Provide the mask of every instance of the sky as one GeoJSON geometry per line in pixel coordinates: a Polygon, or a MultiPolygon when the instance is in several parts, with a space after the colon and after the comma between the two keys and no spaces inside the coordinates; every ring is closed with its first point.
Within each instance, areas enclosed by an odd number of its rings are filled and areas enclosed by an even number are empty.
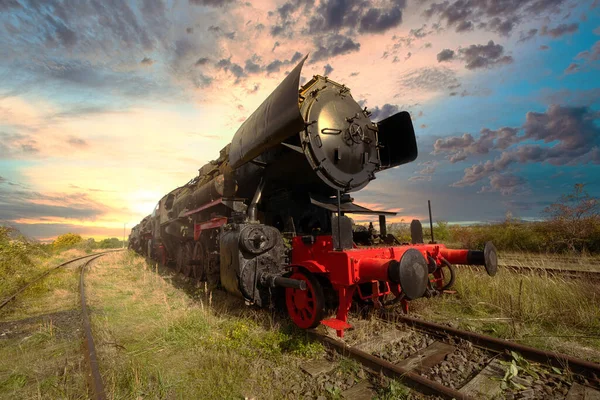
{"type": "Polygon", "coordinates": [[[600,196],[600,0],[419,0],[266,0],[262,1],[170,0],[0,0],[0,223],[10,224],[29,236],[46,241],[69,231],[94,238],[120,237],[151,211],[162,195],[192,179],[203,164],[215,158],[242,123],[306,53],[302,81],[321,73],[349,87],[354,98],[379,120],[404,109],[412,114],[420,155],[415,162],[382,172],[364,189],[352,195],[358,204],[399,212],[391,221],[427,220],[427,200],[431,200],[435,220],[463,223],[500,221],[508,214],[523,219],[540,219],[543,209],[580,182],[591,195],[600,196]]]}

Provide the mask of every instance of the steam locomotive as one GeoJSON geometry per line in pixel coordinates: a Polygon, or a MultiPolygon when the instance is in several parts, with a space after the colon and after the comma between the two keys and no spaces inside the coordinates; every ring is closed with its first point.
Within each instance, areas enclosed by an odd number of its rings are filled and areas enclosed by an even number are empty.
{"type": "Polygon", "coordinates": [[[241,126],[217,159],[203,166],[192,180],[162,197],[153,212],[131,230],[130,247],[192,278],[206,281],[246,300],[247,304],[263,307],[284,296],[287,313],[298,327],[308,329],[323,324],[336,330],[339,337],[349,328],[348,312],[354,299],[380,306],[384,297],[400,301],[406,306],[408,301],[446,288],[448,272],[454,279],[452,264],[483,265],[491,276],[497,269],[496,249],[489,242],[484,251],[452,250],[435,243],[423,244],[420,223],[412,223],[413,244],[401,244],[391,235],[386,235],[386,217],[396,213],[371,209],[355,204],[350,194],[363,188],[380,172],[415,160],[418,154],[415,134],[409,112],[402,111],[377,123],[371,121],[369,111],[354,100],[349,88],[318,74],[299,88],[301,70],[306,56],[299,63],[241,126]],[[380,229],[378,234],[374,229],[355,231],[348,214],[379,215],[380,229]],[[330,309],[338,309],[334,318],[326,318],[330,309]]]}

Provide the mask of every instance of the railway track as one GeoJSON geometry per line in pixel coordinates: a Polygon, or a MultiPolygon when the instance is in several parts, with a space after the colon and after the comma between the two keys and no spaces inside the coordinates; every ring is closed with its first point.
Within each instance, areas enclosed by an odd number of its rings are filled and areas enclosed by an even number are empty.
{"type": "Polygon", "coordinates": [[[502,258],[508,262],[523,261],[527,262],[546,263],[556,263],[577,264],[596,265],[600,265],[600,259],[596,257],[592,258],[580,257],[557,257],[535,256],[530,257],[524,256],[509,256],[503,255],[502,258]]]}
{"type": "Polygon", "coordinates": [[[12,294],[5,298],[0,304],[0,309],[4,308],[7,304],[14,300],[17,296],[23,292],[28,288],[34,284],[41,281],[53,272],[63,267],[73,263],[77,261],[96,256],[106,254],[117,251],[123,251],[121,250],[113,250],[100,253],[97,253],[79,257],[66,261],[56,266],[49,269],[38,276],[29,282],[25,284],[18,289],[12,294]]]}
{"type": "MultiPolygon", "coordinates": [[[[557,353],[545,351],[485,335],[460,330],[418,319],[384,312],[380,317],[390,328],[371,339],[378,350],[360,343],[351,346],[343,341],[312,331],[308,332],[311,337],[343,356],[355,360],[371,372],[400,380],[406,385],[421,393],[448,399],[467,399],[496,398],[503,395],[510,399],[511,394],[517,392],[516,398],[565,398],[569,399],[596,398],[600,393],[596,388],[600,387],[600,365],[588,361],[557,353]],[[467,376],[446,378],[451,384],[437,377],[438,372],[448,368],[453,362],[468,353],[478,353],[474,359],[481,360],[467,376]],[[406,342],[393,343],[404,339],[409,335],[423,335],[422,347],[416,350],[406,342]],[[523,375],[505,379],[512,366],[523,375]],[[402,356],[395,360],[391,349],[402,348],[402,356]],[[503,393],[503,383],[516,390],[503,393]],[[414,351],[410,355],[405,351],[408,346],[414,351]]],[[[365,380],[343,394],[344,398],[356,399],[369,397],[375,394],[373,387],[377,386],[365,380]]],[[[465,363],[459,359],[458,370],[453,372],[458,374],[465,363]]]]}
{"type": "Polygon", "coordinates": [[[522,273],[523,272],[530,272],[542,275],[572,279],[590,279],[596,281],[600,281],[600,271],[578,270],[573,269],[551,268],[534,267],[530,266],[508,265],[500,265],[501,268],[504,268],[512,272],[522,273]]]}
{"type": "MultiPolygon", "coordinates": [[[[553,277],[558,277],[568,279],[586,279],[594,281],[600,281],[600,271],[574,269],[556,268],[549,268],[530,266],[501,264],[497,267],[516,273],[533,273],[544,276],[553,277]]],[[[473,270],[480,270],[480,267],[474,267],[466,265],[459,265],[458,268],[467,268],[473,270]]]]}
{"type": "Polygon", "coordinates": [[[84,333],[84,341],[85,357],[89,370],[87,374],[88,384],[93,394],[95,400],[106,400],[103,382],[100,374],[90,320],[86,302],[86,296],[84,280],[85,272],[90,263],[98,258],[110,253],[117,252],[123,250],[113,250],[84,256],[75,258],[62,263],[46,271],[31,281],[24,285],[0,303],[0,310],[4,307],[16,298],[16,297],[34,284],[41,281],[52,273],[60,268],[81,260],[85,260],[84,264],[80,267],[79,290],[80,288],[80,299],[82,314],[82,321],[84,333]]]}

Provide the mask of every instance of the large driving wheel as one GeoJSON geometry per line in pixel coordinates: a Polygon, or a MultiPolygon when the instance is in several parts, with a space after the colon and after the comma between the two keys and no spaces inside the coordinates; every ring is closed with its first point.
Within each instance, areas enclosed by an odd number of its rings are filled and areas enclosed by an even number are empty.
{"type": "Polygon", "coordinates": [[[184,263],[185,261],[185,246],[181,244],[177,247],[177,252],[175,266],[175,272],[178,273],[182,272],[184,263]]]}
{"type": "Polygon", "coordinates": [[[192,262],[191,260],[192,269],[191,276],[195,279],[200,280],[204,280],[204,273],[205,275],[204,266],[207,255],[204,249],[205,248],[200,241],[195,242],[192,254],[192,262]]]}
{"type": "Polygon", "coordinates": [[[302,280],[306,282],[306,290],[286,288],[286,305],[288,314],[292,320],[299,328],[306,329],[315,328],[323,318],[324,310],[324,298],[323,289],[321,285],[314,275],[310,273],[298,272],[294,272],[290,277],[291,279],[302,280]]]}
{"type": "Polygon", "coordinates": [[[183,262],[181,271],[185,277],[191,277],[192,275],[193,268],[191,264],[192,257],[193,253],[193,246],[192,242],[186,242],[184,246],[182,246],[183,250],[183,262]]]}

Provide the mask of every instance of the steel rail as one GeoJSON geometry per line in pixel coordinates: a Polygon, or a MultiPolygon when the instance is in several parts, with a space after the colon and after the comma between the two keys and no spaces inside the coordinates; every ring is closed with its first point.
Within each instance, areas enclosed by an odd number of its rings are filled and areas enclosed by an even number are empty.
{"type": "Polygon", "coordinates": [[[585,263],[593,265],[600,265],[600,258],[596,257],[591,258],[581,257],[547,257],[542,255],[538,256],[531,257],[523,256],[512,256],[502,255],[502,259],[510,261],[514,261],[541,262],[551,262],[558,263],[556,262],[571,264],[578,264],[585,263]]]}
{"type": "MultiPolygon", "coordinates": [[[[593,281],[600,280],[600,271],[574,269],[537,267],[531,266],[499,264],[498,267],[503,268],[511,272],[517,273],[520,272],[530,272],[542,275],[546,274],[550,276],[561,277],[572,279],[580,279],[585,278],[593,280],[593,281]]],[[[468,268],[470,271],[479,270],[481,268],[468,265],[457,265],[454,266],[460,269],[468,268]]]]}
{"type": "Polygon", "coordinates": [[[406,384],[425,394],[437,395],[447,399],[470,400],[473,398],[455,389],[450,388],[420,375],[408,369],[401,367],[381,358],[372,355],[363,351],[350,346],[340,341],[313,331],[306,331],[312,338],[331,348],[344,356],[354,359],[366,367],[378,373],[381,373],[391,378],[397,378],[402,380],[406,384]]]}
{"type": "Polygon", "coordinates": [[[85,291],[84,276],[86,268],[92,261],[106,254],[101,254],[86,261],[86,263],[81,267],[80,280],[80,294],[83,324],[85,339],[85,349],[86,347],[85,357],[88,362],[89,370],[87,377],[94,395],[94,399],[99,400],[105,400],[106,398],[103,381],[99,369],[97,355],[94,342],[89,315],[87,308],[85,291]]]}
{"type": "Polygon", "coordinates": [[[525,272],[523,271],[533,272],[539,274],[546,274],[554,276],[577,279],[586,278],[594,280],[600,280],[600,271],[578,270],[573,269],[553,268],[533,267],[529,266],[507,265],[499,265],[499,267],[505,268],[513,272],[525,272]]]}
{"type": "Polygon", "coordinates": [[[586,360],[580,359],[564,354],[543,350],[482,334],[466,331],[411,317],[383,312],[382,318],[387,321],[394,322],[400,322],[411,326],[415,328],[437,334],[441,333],[464,339],[478,346],[491,350],[503,353],[511,350],[519,353],[528,360],[561,368],[567,368],[571,371],[579,374],[588,376],[598,384],[600,384],[600,365],[586,360]]]}
{"type": "Polygon", "coordinates": [[[15,299],[18,295],[24,291],[29,287],[34,284],[40,281],[49,275],[49,274],[58,269],[73,262],[81,260],[89,257],[93,257],[97,255],[102,255],[114,252],[122,251],[122,249],[117,250],[113,250],[100,253],[97,253],[79,257],[66,261],[56,266],[49,269],[41,274],[33,280],[27,283],[20,288],[14,293],[8,297],[0,303],[0,310],[4,307],[10,302],[15,299]]]}

